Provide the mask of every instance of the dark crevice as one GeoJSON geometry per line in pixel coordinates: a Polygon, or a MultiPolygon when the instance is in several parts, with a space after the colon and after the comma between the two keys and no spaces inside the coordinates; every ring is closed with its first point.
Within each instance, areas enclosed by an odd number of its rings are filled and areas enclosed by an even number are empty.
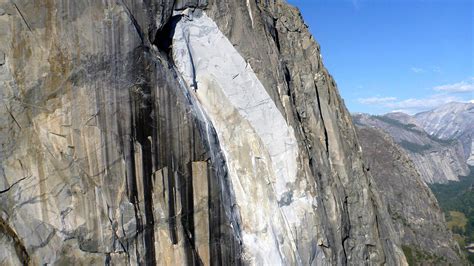
{"type": "MultiPolygon", "coordinates": [[[[129,107],[131,112],[130,119],[131,130],[128,142],[130,152],[128,156],[129,165],[127,173],[127,183],[129,200],[134,206],[137,226],[136,243],[136,252],[139,261],[143,261],[147,265],[156,265],[154,235],[153,194],[153,178],[152,145],[150,141],[153,132],[153,122],[152,118],[154,114],[155,106],[151,96],[152,90],[150,84],[152,84],[150,78],[154,76],[149,68],[149,50],[146,46],[141,46],[136,49],[132,55],[135,61],[137,68],[132,73],[135,77],[136,82],[129,88],[129,107]],[[144,246],[143,254],[139,254],[139,246],[142,242],[144,246]],[[141,162],[136,161],[135,155],[141,152],[141,162]],[[141,180],[138,180],[139,176],[137,173],[141,173],[141,180]],[[142,197],[144,202],[139,202],[142,197]],[[140,149],[136,150],[139,145],[140,149]]],[[[123,244],[122,248],[127,248],[123,244]]]]}
{"type": "MultiPolygon", "coordinates": [[[[157,32],[153,41],[153,45],[155,45],[162,56],[164,56],[170,64],[174,67],[174,62],[172,54],[173,50],[172,49],[173,37],[177,23],[182,19],[183,15],[177,15],[172,17],[171,17],[169,21],[157,32]]],[[[196,72],[195,72],[193,55],[191,53],[189,54],[192,67],[193,75],[193,84],[190,86],[196,91],[197,89],[196,72]]],[[[189,47],[188,45],[188,50],[190,50],[189,47]]]]}
{"type": "MultiPolygon", "coordinates": [[[[134,137],[130,136],[129,139],[130,154],[129,157],[130,164],[129,171],[127,171],[127,177],[128,197],[130,201],[134,207],[135,218],[137,225],[137,236],[138,238],[138,233],[143,231],[139,205],[138,195],[138,191],[136,178],[136,174],[135,149],[135,141],[134,137]]],[[[136,250],[136,255],[138,262],[141,257],[140,255],[138,245],[135,250],[136,250]]],[[[133,114],[130,118],[130,124],[134,126],[134,117],[133,114]]],[[[130,105],[130,110],[134,110],[133,101],[129,101],[130,105]]],[[[130,99],[133,99],[134,95],[132,94],[132,90],[130,90],[130,99]]]]}
{"type": "Polygon", "coordinates": [[[15,250],[17,257],[22,264],[23,265],[29,265],[31,264],[31,260],[25,246],[24,245],[21,241],[19,237],[13,229],[1,218],[0,219],[0,234],[3,234],[2,233],[8,237],[13,241],[15,250]]]}
{"type": "Polygon", "coordinates": [[[329,142],[328,133],[326,128],[326,124],[323,115],[323,111],[321,107],[321,102],[319,92],[319,90],[316,84],[315,85],[316,96],[317,100],[320,117],[322,124],[324,133],[325,141],[325,145],[327,154],[331,153],[330,152],[329,149],[329,142]]]}
{"type": "Polygon", "coordinates": [[[9,107],[6,104],[4,105],[11,118],[12,118],[15,123],[19,128],[21,131],[22,127],[21,126],[13,114],[9,107]]]}
{"type": "MultiPolygon", "coordinates": [[[[198,116],[199,111],[195,110],[197,102],[193,97],[189,88],[182,87],[183,82],[176,82],[177,91],[169,90],[169,86],[158,87],[154,96],[156,109],[153,117],[157,117],[154,148],[157,169],[167,167],[168,174],[160,184],[165,186],[162,192],[168,195],[168,216],[169,234],[173,244],[183,243],[186,251],[187,264],[194,265],[202,265],[203,262],[196,250],[194,220],[193,184],[191,162],[209,160],[209,235],[210,261],[211,265],[241,265],[241,242],[240,215],[237,209],[232,207],[235,203],[235,196],[231,186],[223,153],[219,149],[220,145],[215,129],[207,118],[198,116]],[[172,125],[181,124],[188,126],[193,139],[189,150],[190,154],[186,154],[182,138],[187,131],[172,125]],[[183,122],[180,111],[180,107],[176,108],[177,97],[183,99],[187,118],[183,122]],[[177,216],[176,205],[179,200],[181,204],[181,215],[177,216]],[[178,221],[182,226],[177,228],[178,221]],[[184,239],[177,238],[182,235],[184,239]],[[180,143],[175,146],[176,141],[180,143]],[[179,235],[177,230],[181,230],[179,235]]],[[[157,56],[152,57],[157,68],[164,68],[172,73],[171,79],[177,81],[182,79],[173,62],[172,53],[173,36],[175,32],[175,27],[182,17],[174,16],[162,27],[156,33],[152,43],[158,49],[157,56]]],[[[169,82],[165,74],[163,82],[169,82]]]]}
{"type": "MultiPolygon", "coordinates": [[[[379,221],[379,216],[376,212],[375,217],[375,225],[377,233],[377,234],[379,237],[382,236],[381,232],[379,226],[380,228],[379,221]]],[[[383,260],[381,263],[383,265],[387,264],[386,263],[386,257],[384,253],[383,260]]],[[[372,202],[376,202],[376,201],[371,191],[371,196],[372,202]]],[[[379,209],[379,205],[378,207],[375,203],[374,206],[374,207],[377,211],[379,209]]]]}
{"type": "Polygon", "coordinates": [[[16,181],[11,185],[7,188],[3,190],[0,190],[0,194],[6,193],[7,192],[11,189],[16,185],[22,181],[32,176],[26,176],[22,178],[20,178],[20,179],[16,181]]]}
{"type": "Polygon", "coordinates": [[[153,200],[152,196],[153,190],[152,173],[152,159],[151,144],[149,139],[152,135],[153,131],[151,118],[154,111],[154,106],[150,99],[151,88],[145,84],[141,84],[143,85],[133,92],[135,93],[134,97],[135,101],[132,113],[134,117],[133,134],[134,138],[141,146],[142,170],[142,178],[144,203],[143,201],[144,208],[145,220],[143,224],[143,234],[145,246],[145,261],[147,265],[155,265],[154,242],[154,227],[153,204],[153,200]]]}
{"type": "Polygon", "coordinates": [[[110,266],[111,264],[111,258],[110,253],[106,253],[106,257],[105,264],[106,266],[110,266]]]}
{"type": "Polygon", "coordinates": [[[278,50],[280,53],[281,49],[279,35],[279,33],[277,29],[276,28],[277,19],[275,18],[273,18],[273,27],[270,27],[270,32],[276,44],[278,50]]]}
{"type": "MultiPolygon", "coordinates": [[[[310,169],[312,173],[315,178],[315,183],[319,185],[316,186],[317,191],[317,195],[322,195],[317,197],[318,206],[322,206],[317,209],[321,214],[320,216],[322,228],[322,231],[325,232],[325,236],[328,243],[322,243],[318,245],[328,250],[331,247],[335,247],[334,231],[329,226],[330,224],[328,216],[328,211],[326,207],[328,204],[324,196],[322,196],[326,194],[326,189],[329,185],[327,181],[319,170],[317,164],[311,156],[309,162],[310,169]]],[[[337,261],[337,254],[333,253],[332,256],[333,261],[337,261]]]]}
{"type": "Polygon", "coordinates": [[[16,4],[17,3],[13,3],[14,6],[17,11],[27,27],[28,28],[31,33],[32,31],[32,30],[30,26],[25,17],[16,4]]]}
{"type": "MultiPolygon", "coordinates": [[[[173,244],[178,244],[178,239],[176,227],[176,192],[175,181],[174,162],[172,154],[172,150],[169,148],[165,148],[165,157],[164,159],[169,168],[168,169],[168,177],[164,177],[168,179],[168,216],[169,228],[171,240],[173,244]]],[[[166,127],[167,131],[166,134],[166,138],[168,141],[172,140],[174,134],[172,130],[172,125],[173,121],[171,119],[167,119],[166,123],[166,127]]],[[[170,116],[172,113],[172,108],[171,104],[167,104],[167,111],[170,116]]],[[[172,102],[169,93],[167,102],[172,102]]]]}
{"type": "Polygon", "coordinates": [[[277,29],[276,26],[278,19],[273,17],[273,15],[269,14],[270,13],[263,11],[259,11],[262,12],[264,25],[266,29],[266,30],[270,35],[274,42],[278,50],[279,53],[281,49],[280,43],[279,34],[277,29]]]}
{"type": "Polygon", "coordinates": [[[170,18],[170,19],[161,29],[157,31],[152,43],[157,47],[160,52],[161,53],[167,58],[169,62],[172,62],[172,41],[175,30],[176,24],[181,20],[182,16],[174,16],[170,18]]]}
{"type": "MultiPolygon", "coordinates": [[[[180,185],[181,201],[182,211],[184,212],[181,216],[181,222],[184,232],[184,234],[191,251],[188,257],[191,258],[190,262],[194,262],[198,261],[202,263],[196,251],[195,239],[194,216],[194,200],[193,185],[192,166],[191,162],[186,165],[186,169],[185,169],[189,176],[185,176],[185,174],[180,171],[179,175],[180,185]]],[[[182,151],[179,152],[182,153],[182,151]]]]}
{"type": "Polygon", "coordinates": [[[341,218],[343,225],[341,232],[342,236],[342,246],[344,257],[344,261],[347,266],[348,261],[348,258],[346,250],[350,247],[347,246],[347,241],[350,237],[350,233],[351,227],[349,215],[347,211],[348,202],[347,201],[347,196],[344,197],[343,208],[343,214],[341,218]]]}
{"type": "MultiPolygon", "coordinates": [[[[195,211],[194,208],[194,186],[193,181],[194,177],[190,177],[189,180],[187,188],[187,192],[186,194],[188,195],[187,204],[185,211],[191,215],[185,215],[185,219],[183,219],[183,223],[188,229],[192,238],[191,244],[192,244],[193,249],[195,249],[195,240],[194,215],[193,215],[195,211]]],[[[192,173],[192,165],[190,162],[188,165],[188,169],[189,173],[192,173]]]]}
{"type": "Polygon", "coordinates": [[[299,128],[301,131],[302,136],[304,137],[305,143],[304,147],[309,155],[311,152],[310,153],[311,146],[307,143],[308,141],[307,134],[304,125],[303,116],[300,112],[297,107],[296,92],[291,86],[291,75],[287,65],[283,63],[282,69],[283,67],[285,81],[287,86],[287,93],[290,97],[292,106],[293,106],[292,110],[296,110],[294,112],[298,121],[299,128]]]}
{"type": "Polygon", "coordinates": [[[142,43],[144,45],[146,40],[145,40],[143,32],[137,20],[136,20],[128,6],[127,6],[123,0],[119,0],[119,4],[123,6],[127,15],[131,21],[136,31],[139,36],[142,43]]]}

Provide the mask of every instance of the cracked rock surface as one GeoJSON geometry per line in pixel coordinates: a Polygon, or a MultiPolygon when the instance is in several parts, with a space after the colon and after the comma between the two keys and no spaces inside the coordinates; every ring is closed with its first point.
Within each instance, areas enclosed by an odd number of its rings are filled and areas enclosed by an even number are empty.
{"type": "Polygon", "coordinates": [[[4,63],[0,65],[0,225],[0,264],[54,264],[159,265],[208,264],[238,265],[242,264],[337,265],[405,265],[406,261],[390,217],[365,168],[352,120],[339,95],[335,82],[323,66],[319,46],[310,34],[298,10],[281,1],[181,0],[54,1],[0,0],[0,49],[4,54],[4,63]]]}

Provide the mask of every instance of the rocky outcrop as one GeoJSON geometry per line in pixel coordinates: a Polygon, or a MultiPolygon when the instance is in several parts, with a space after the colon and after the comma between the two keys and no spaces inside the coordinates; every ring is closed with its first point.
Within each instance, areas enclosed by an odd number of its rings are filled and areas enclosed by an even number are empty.
{"type": "Polygon", "coordinates": [[[441,106],[433,110],[416,114],[414,117],[419,125],[427,132],[431,135],[444,140],[459,140],[462,144],[464,155],[466,160],[469,165],[474,165],[474,103],[466,103],[452,102],[441,106]]]}
{"type": "Polygon", "coordinates": [[[340,265],[381,264],[398,265],[406,263],[390,219],[377,193],[370,185],[371,176],[365,171],[352,121],[337,91],[335,83],[322,64],[319,48],[296,10],[281,1],[188,0],[136,1],[12,1],[0,0],[0,6],[5,12],[0,18],[0,49],[6,56],[0,67],[0,90],[3,102],[0,118],[0,209],[2,222],[8,230],[0,231],[1,259],[9,257],[9,262],[25,261],[34,264],[180,265],[185,264],[239,264],[340,265]]]}
{"type": "Polygon", "coordinates": [[[410,264],[463,265],[467,263],[460,250],[451,233],[447,228],[443,212],[439,208],[436,199],[418,173],[414,165],[405,152],[400,149],[390,136],[378,129],[367,127],[359,127],[357,131],[369,172],[373,175],[375,184],[387,205],[388,210],[402,241],[403,249],[410,264]]]}
{"type": "Polygon", "coordinates": [[[469,172],[469,168],[466,162],[461,142],[454,140],[442,140],[425,132],[418,124],[417,120],[411,116],[403,113],[390,113],[382,116],[374,116],[366,114],[355,114],[353,117],[356,124],[361,126],[372,127],[380,129],[392,136],[395,142],[400,145],[409,156],[414,163],[422,178],[427,183],[445,183],[449,181],[455,181],[459,180],[459,176],[466,176],[469,172]]]}

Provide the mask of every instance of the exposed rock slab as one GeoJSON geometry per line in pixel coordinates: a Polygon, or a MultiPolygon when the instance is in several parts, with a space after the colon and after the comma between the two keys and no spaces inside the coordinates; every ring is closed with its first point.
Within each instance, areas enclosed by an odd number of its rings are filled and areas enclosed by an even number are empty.
{"type": "MultiPolygon", "coordinates": [[[[5,53],[5,63],[0,66],[0,91],[3,103],[0,107],[0,210],[3,220],[14,232],[32,264],[102,264],[125,265],[160,264],[220,264],[229,265],[265,262],[269,260],[248,247],[257,247],[279,254],[275,262],[310,265],[404,264],[405,260],[391,222],[363,166],[360,149],[350,117],[337,91],[335,83],[322,64],[318,44],[314,41],[297,10],[280,1],[86,1],[1,1],[0,6],[6,13],[0,17],[0,50],[5,53]],[[203,23],[197,18],[194,30],[204,30],[210,23],[231,52],[229,67],[241,74],[235,83],[229,83],[228,71],[212,79],[195,76],[198,86],[194,88],[179,64],[188,62],[173,56],[176,51],[173,40],[179,17],[190,13],[204,12],[210,21],[203,23]],[[223,97],[229,108],[212,109],[218,100],[206,105],[209,96],[223,97]],[[262,105],[242,106],[243,99],[262,100],[262,105]],[[242,95],[232,95],[231,84],[245,89],[242,95]],[[252,228],[261,218],[265,219],[262,228],[252,228]],[[258,206],[258,199],[263,203],[258,212],[249,207],[258,206]],[[199,82],[209,82],[207,86],[199,87],[199,82]],[[277,222],[270,220],[276,212],[277,222]],[[207,199],[208,210],[202,209],[207,199]],[[208,163],[205,175],[203,162],[208,163]],[[272,117],[260,117],[260,112],[272,117]],[[244,184],[236,182],[241,177],[244,184]]],[[[189,54],[196,54],[196,39],[185,40],[189,54]]],[[[5,254],[12,255],[12,243],[2,240],[1,244],[5,254]]],[[[16,252],[18,261],[24,259],[16,252]]],[[[188,37],[196,37],[191,30],[188,37]]]]}

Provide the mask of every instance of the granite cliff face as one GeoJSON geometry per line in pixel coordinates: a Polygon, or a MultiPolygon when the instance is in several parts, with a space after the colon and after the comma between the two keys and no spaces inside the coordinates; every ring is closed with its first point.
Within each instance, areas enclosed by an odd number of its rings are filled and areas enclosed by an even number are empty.
{"type": "Polygon", "coordinates": [[[419,174],[413,163],[407,155],[393,140],[389,135],[378,129],[370,127],[358,127],[357,132],[366,162],[370,172],[374,178],[375,184],[387,206],[388,210],[393,221],[397,232],[400,236],[404,251],[408,260],[411,265],[419,264],[434,265],[463,265],[467,263],[458,245],[454,240],[446,225],[444,214],[439,207],[436,199],[419,174]]]}
{"type": "Polygon", "coordinates": [[[0,263],[5,264],[45,264],[170,265],[193,264],[316,265],[407,264],[391,221],[364,167],[351,118],[338,94],[335,83],[322,64],[319,47],[304,24],[298,11],[281,1],[183,0],[52,1],[0,0],[0,89],[2,100],[0,120],[0,263]]]}
{"type": "Polygon", "coordinates": [[[459,140],[462,144],[465,158],[469,165],[474,165],[474,103],[466,103],[452,102],[445,105],[443,105],[433,110],[416,114],[414,117],[420,126],[425,129],[426,132],[440,139],[446,140],[450,140],[454,139],[459,140]]]}
{"type": "Polygon", "coordinates": [[[459,176],[466,176],[469,172],[469,168],[466,162],[466,159],[462,143],[455,139],[443,140],[429,134],[422,128],[418,124],[418,120],[409,115],[402,113],[390,113],[382,116],[374,116],[366,114],[355,114],[353,117],[356,125],[378,128],[392,136],[395,142],[400,145],[409,156],[414,163],[422,178],[427,183],[445,183],[448,181],[455,181],[459,180],[459,176]]]}

